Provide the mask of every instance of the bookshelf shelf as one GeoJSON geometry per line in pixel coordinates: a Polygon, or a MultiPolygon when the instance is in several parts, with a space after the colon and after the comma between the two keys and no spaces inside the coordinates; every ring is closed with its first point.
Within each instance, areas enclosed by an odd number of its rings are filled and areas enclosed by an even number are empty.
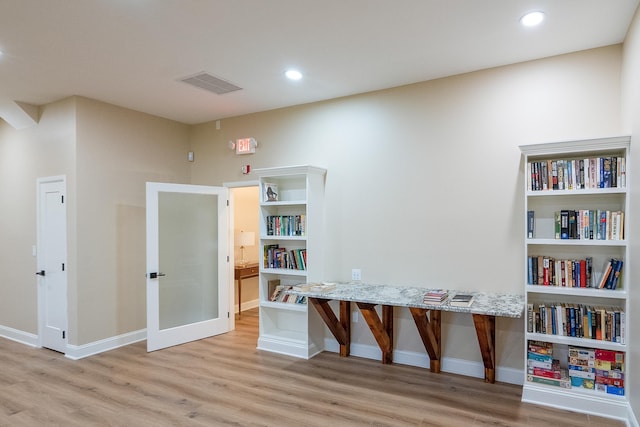
{"type": "Polygon", "coordinates": [[[279,310],[292,311],[307,312],[306,304],[291,304],[279,302],[271,301],[263,301],[261,304],[262,307],[279,310]]]}
{"type": "Polygon", "coordinates": [[[270,241],[272,240],[277,241],[275,240],[284,241],[288,240],[295,241],[306,241],[306,236],[285,236],[265,235],[261,235],[260,238],[264,241],[270,241]]]}
{"type": "Polygon", "coordinates": [[[555,294],[558,295],[568,295],[576,297],[603,298],[624,299],[628,298],[628,294],[624,289],[614,290],[603,289],[583,288],[571,288],[555,286],[533,285],[525,285],[525,291],[528,293],[537,293],[551,295],[555,294]]]}
{"type": "Polygon", "coordinates": [[[527,244],[531,245],[535,245],[572,246],[608,246],[621,247],[627,246],[627,240],[589,240],[567,239],[537,239],[527,239],[527,244]]]}
{"type": "MultiPolygon", "coordinates": [[[[288,269],[280,268],[264,268],[262,271],[263,274],[269,274],[281,276],[294,276],[307,277],[307,270],[288,269]]],[[[304,280],[306,279],[301,279],[304,280]]]]}
{"type": "Polygon", "coordinates": [[[629,206],[630,136],[521,146],[525,166],[524,193],[525,228],[523,234],[525,259],[523,278],[527,320],[525,324],[523,401],[613,418],[627,419],[630,412],[628,387],[605,376],[629,378],[630,362],[628,340],[631,319],[629,269],[631,265],[628,221],[624,219],[629,206]],[[609,273],[609,264],[621,266],[620,274],[616,276],[609,273]],[[604,357],[615,357],[615,361],[607,366],[604,357]],[[548,363],[548,369],[539,363],[548,363]],[[614,225],[616,214],[618,223],[614,225]]]}
{"type": "Polygon", "coordinates": [[[547,190],[535,191],[527,190],[525,194],[528,197],[559,197],[592,195],[595,194],[599,195],[608,194],[625,194],[627,190],[626,188],[599,188],[595,189],[587,189],[565,190],[547,190]]]}
{"type": "Polygon", "coordinates": [[[583,338],[570,337],[537,333],[527,333],[527,339],[535,341],[543,341],[558,344],[562,344],[574,346],[604,349],[609,350],[626,351],[627,346],[623,344],[601,340],[598,340],[583,338]]]}
{"type": "Polygon", "coordinates": [[[310,309],[305,299],[296,302],[272,300],[276,286],[291,286],[302,283],[321,280],[323,265],[323,224],[324,178],[326,173],[324,169],[311,166],[296,166],[260,169],[255,169],[254,173],[258,176],[260,185],[260,252],[264,256],[260,263],[259,286],[260,312],[258,349],[309,359],[323,350],[324,332],[322,321],[314,309],[310,309]]]}

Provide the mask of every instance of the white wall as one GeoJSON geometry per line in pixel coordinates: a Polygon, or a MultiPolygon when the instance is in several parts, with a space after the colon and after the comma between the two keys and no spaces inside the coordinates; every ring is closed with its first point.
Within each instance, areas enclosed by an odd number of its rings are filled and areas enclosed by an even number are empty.
{"type": "MultiPolygon", "coordinates": [[[[634,159],[634,169],[638,163],[638,153],[640,153],[640,106],[640,59],[640,8],[636,13],[624,43],[622,77],[623,127],[626,133],[632,134],[632,144],[631,155],[634,159]]],[[[640,225],[640,172],[634,170],[631,176],[631,207],[627,222],[631,227],[630,232],[633,237],[630,252],[633,260],[637,260],[640,253],[640,236],[637,230],[640,225]]],[[[631,377],[626,383],[640,385],[640,315],[637,310],[631,313],[632,328],[629,342],[632,350],[627,354],[631,368],[630,373],[631,377]]],[[[632,263],[630,267],[631,281],[633,291],[631,295],[631,307],[638,307],[640,303],[639,287],[640,281],[640,266],[632,263]]],[[[637,418],[640,414],[640,388],[632,387],[630,393],[631,406],[637,418]]]]}
{"type": "Polygon", "coordinates": [[[146,328],[146,282],[145,183],[149,181],[189,183],[189,163],[187,159],[189,126],[180,123],[84,98],[77,97],[77,231],[78,249],[76,269],[78,278],[77,297],[71,304],[77,311],[77,327],[70,330],[70,343],[84,344],[146,328]]]}
{"type": "MultiPolygon", "coordinates": [[[[222,120],[218,131],[214,122],[194,127],[191,138],[197,161],[192,166],[193,184],[242,180],[240,165],[249,161],[253,168],[308,164],[326,167],[326,257],[325,276],[327,280],[349,280],[352,267],[360,268],[365,282],[522,292],[523,167],[518,144],[620,135],[620,80],[621,46],[613,46],[340,99],[222,120]],[[227,146],[228,140],[254,136],[260,143],[253,157],[237,157],[227,146]]],[[[443,321],[444,357],[481,362],[471,317],[446,314],[443,321]]],[[[504,367],[522,369],[522,320],[497,320],[497,363],[504,367]]],[[[408,314],[399,310],[397,350],[424,351],[408,314]]],[[[376,345],[364,322],[354,325],[353,343],[376,345]]]]}
{"type": "MultiPolygon", "coordinates": [[[[67,179],[68,210],[74,210],[75,165],[75,103],[72,98],[41,107],[38,126],[22,130],[15,130],[0,119],[0,198],[1,202],[0,215],[0,269],[2,276],[0,283],[0,335],[11,336],[15,339],[26,339],[24,334],[37,335],[37,300],[36,259],[32,254],[32,246],[36,244],[36,178],[65,174],[67,179]]],[[[69,219],[68,242],[70,258],[75,250],[75,237],[71,222],[74,218],[72,212],[69,219]]],[[[69,292],[74,292],[75,274],[68,272],[69,292]]]]}

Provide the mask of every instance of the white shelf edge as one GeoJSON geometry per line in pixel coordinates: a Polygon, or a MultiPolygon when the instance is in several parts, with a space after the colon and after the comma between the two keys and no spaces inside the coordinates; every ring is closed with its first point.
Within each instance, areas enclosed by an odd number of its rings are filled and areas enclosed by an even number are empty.
{"type": "Polygon", "coordinates": [[[627,240],[599,240],[577,239],[558,239],[526,238],[526,245],[554,245],[577,246],[599,246],[622,247],[627,246],[628,242],[627,240]]]}
{"type": "Polygon", "coordinates": [[[305,241],[307,240],[307,236],[299,236],[277,235],[261,235],[260,238],[262,240],[267,240],[272,241],[276,240],[297,241],[305,241]]]}
{"type": "Polygon", "coordinates": [[[519,145],[521,152],[529,157],[534,157],[575,154],[584,152],[591,153],[605,153],[609,151],[628,150],[630,147],[630,141],[631,137],[627,135],[611,137],[573,141],[562,141],[547,143],[519,145]]]}
{"type": "Polygon", "coordinates": [[[586,338],[568,337],[568,336],[527,332],[525,338],[526,340],[541,341],[557,344],[561,344],[579,347],[598,348],[598,349],[613,350],[627,352],[629,347],[626,344],[622,344],[608,341],[586,338]]]}
{"type": "Polygon", "coordinates": [[[592,195],[599,195],[618,194],[623,195],[627,193],[627,187],[610,187],[608,188],[596,188],[584,189],[562,190],[527,190],[524,194],[528,197],[550,197],[557,196],[592,195]]]}
{"type": "Polygon", "coordinates": [[[274,274],[279,275],[295,276],[306,277],[307,275],[307,270],[286,269],[268,268],[261,268],[260,273],[274,274]]]}
{"type": "Polygon", "coordinates": [[[282,201],[262,202],[260,204],[261,207],[266,207],[291,206],[303,206],[307,204],[307,200],[294,200],[290,201],[284,200],[280,200],[282,201]]]}
{"type": "Polygon", "coordinates": [[[579,297],[588,297],[620,299],[628,299],[628,292],[621,290],[613,290],[594,288],[571,288],[555,286],[533,285],[525,285],[525,290],[529,293],[548,294],[567,295],[579,297]]]}
{"type": "Polygon", "coordinates": [[[579,387],[572,387],[568,389],[551,385],[541,384],[529,382],[525,380],[523,387],[538,388],[545,390],[551,390],[553,391],[560,390],[564,392],[573,394],[577,397],[586,397],[590,398],[595,397],[606,401],[615,402],[625,402],[628,400],[625,396],[621,396],[602,392],[591,389],[587,389],[579,387]]]}
{"type": "Polygon", "coordinates": [[[272,301],[260,301],[260,307],[281,310],[299,312],[307,312],[308,308],[308,304],[292,303],[287,303],[272,301]]]}

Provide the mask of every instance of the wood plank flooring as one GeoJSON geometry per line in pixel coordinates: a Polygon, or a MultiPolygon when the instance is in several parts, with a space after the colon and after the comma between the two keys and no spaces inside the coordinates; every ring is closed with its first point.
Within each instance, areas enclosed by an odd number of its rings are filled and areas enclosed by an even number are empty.
{"type": "Polygon", "coordinates": [[[68,360],[62,355],[46,349],[36,349],[0,338],[0,426],[339,426],[577,426],[624,426],[621,422],[521,403],[521,387],[501,383],[487,384],[483,380],[444,373],[434,375],[425,369],[400,365],[384,365],[377,361],[353,357],[341,358],[337,354],[325,352],[310,360],[302,360],[256,350],[257,332],[257,309],[243,312],[236,330],[224,335],[146,354],[146,343],[142,342],[77,361],[68,360]]]}

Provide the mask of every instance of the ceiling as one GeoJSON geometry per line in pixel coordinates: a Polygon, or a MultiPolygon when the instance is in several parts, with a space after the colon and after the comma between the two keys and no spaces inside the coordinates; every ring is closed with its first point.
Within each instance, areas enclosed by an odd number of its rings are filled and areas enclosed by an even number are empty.
{"type": "Polygon", "coordinates": [[[478,70],[623,42],[639,0],[277,0],[0,0],[0,84],[0,116],[6,120],[16,102],[39,106],[74,95],[78,95],[190,124],[383,89],[478,70]],[[193,87],[179,80],[204,71],[243,89],[220,95],[193,87]],[[529,10],[543,10],[547,18],[539,28],[523,28],[517,20],[529,10]],[[297,83],[284,78],[284,71],[293,66],[305,74],[297,83]]]}

